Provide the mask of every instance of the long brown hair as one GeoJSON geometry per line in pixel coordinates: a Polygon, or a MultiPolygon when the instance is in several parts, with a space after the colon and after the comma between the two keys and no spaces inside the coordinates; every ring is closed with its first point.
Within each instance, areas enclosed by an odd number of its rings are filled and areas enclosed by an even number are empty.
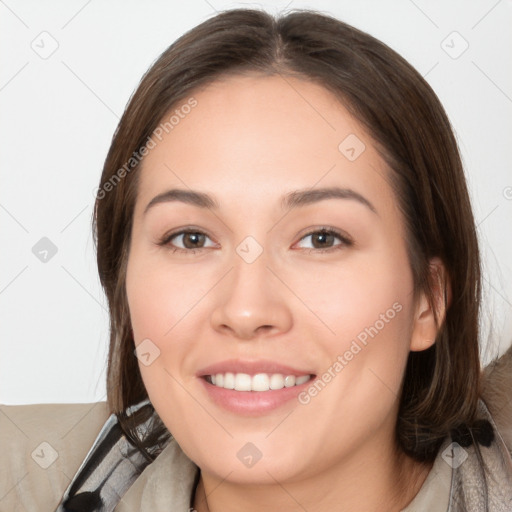
{"type": "MultiPolygon", "coordinates": [[[[433,286],[429,264],[430,257],[439,257],[447,269],[453,298],[433,346],[427,350],[410,353],[404,378],[396,431],[396,442],[403,451],[419,461],[433,461],[443,438],[455,429],[473,425],[480,391],[480,368],[478,338],[480,294],[480,260],[474,221],[459,152],[448,118],[437,96],[420,74],[397,53],[373,37],[332,17],[308,10],[298,10],[276,18],[261,10],[235,9],[222,12],[185,33],[160,56],[143,77],[127,106],[115,133],[104,165],[95,206],[93,223],[100,280],[107,296],[110,310],[110,345],[107,376],[108,404],[134,443],[141,443],[123,411],[147,397],[135,355],[125,287],[126,271],[140,160],[135,158],[166,114],[201,87],[229,74],[257,72],[267,75],[292,75],[316,82],[332,92],[366,128],[380,154],[390,168],[391,182],[407,228],[407,246],[416,292],[425,291],[434,307],[433,286]]],[[[153,439],[167,440],[170,435],[158,418],[153,427],[153,439]]],[[[144,414],[155,414],[150,403],[144,414]]]]}

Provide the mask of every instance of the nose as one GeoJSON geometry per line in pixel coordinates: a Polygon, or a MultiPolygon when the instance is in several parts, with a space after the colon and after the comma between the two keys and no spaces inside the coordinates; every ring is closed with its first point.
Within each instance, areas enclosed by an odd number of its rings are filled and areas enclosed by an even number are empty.
{"type": "Polygon", "coordinates": [[[292,295],[278,275],[275,269],[270,268],[266,252],[264,251],[255,261],[248,263],[236,253],[233,258],[233,267],[218,285],[222,288],[217,295],[217,301],[211,316],[211,325],[217,332],[243,340],[251,340],[263,336],[273,336],[290,330],[292,326],[292,316],[288,301],[291,299],[292,295]]]}

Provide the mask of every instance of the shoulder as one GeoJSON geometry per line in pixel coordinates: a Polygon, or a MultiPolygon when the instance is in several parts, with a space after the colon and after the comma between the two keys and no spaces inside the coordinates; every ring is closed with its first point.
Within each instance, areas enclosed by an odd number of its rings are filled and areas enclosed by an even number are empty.
{"type": "Polygon", "coordinates": [[[483,370],[482,399],[488,408],[505,443],[510,452],[512,453],[512,344],[503,355],[491,363],[483,370]]]}
{"type": "Polygon", "coordinates": [[[58,404],[0,405],[0,447],[2,455],[0,459],[0,510],[52,510],[56,508],[62,495],[110,414],[106,401],[81,404],[58,404]]]}

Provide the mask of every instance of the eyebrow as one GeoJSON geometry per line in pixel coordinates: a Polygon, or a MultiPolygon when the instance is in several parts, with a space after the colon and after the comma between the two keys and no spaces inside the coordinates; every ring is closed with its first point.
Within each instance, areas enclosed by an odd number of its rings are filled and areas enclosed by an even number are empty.
{"type": "MultiPolygon", "coordinates": [[[[336,187],[325,187],[327,188],[297,190],[289,193],[281,198],[281,207],[286,210],[290,210],[324,200],[333,199],[345,199],[354,200],[365,206],[374,213],[378,215],[377,210],[370,201],[360,194],[352,189],[336,187]]],[[[218,210],[220,209],[219,203],[212,197],[205,193],[197,191],[180,189],[170,189],[154,197],[147,205],[143,213],[145,215],[149,209],[158,204],[170,202],[183,202],[200,208],[218,210]]]]}

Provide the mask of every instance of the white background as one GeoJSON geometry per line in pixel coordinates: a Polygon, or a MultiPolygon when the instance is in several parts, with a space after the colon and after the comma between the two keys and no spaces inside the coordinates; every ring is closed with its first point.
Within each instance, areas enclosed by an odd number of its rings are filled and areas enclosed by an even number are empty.
{"type": "Polygon", "coordinates": [[[504,0],[454,1],[399,0],[393,1],[294,1],[249,3],[209,0],[141,2],[85,0],[41,2],[7,0],[0,2],[0,163],[0,236],[0,404],[87,402],[105,400],[105,375],[108,335],[106,302],[97,275],[91,225],[95,191],[114,130],[128,100],[147,68],[179,35],[223,9],[235,7],[263,7],[273,14],[285,8],[314,8],[334,16],[376,36],[404,56],[426,78],[443,102],[458,138],[468,178],[484,259],[483,362],[505,349],[512,341],[512,148],[512,2],[504,0]],[[42,237],[47,237],[57,246],[57,254],[43,264],[31,250],[42,237]],[[51,43],[59,46],[50,57],[42,59],[32,47],[51,48],[51,43]],[[451,58],[463,49],[466,41],[470,47],[457,58],[451,58]]]}

